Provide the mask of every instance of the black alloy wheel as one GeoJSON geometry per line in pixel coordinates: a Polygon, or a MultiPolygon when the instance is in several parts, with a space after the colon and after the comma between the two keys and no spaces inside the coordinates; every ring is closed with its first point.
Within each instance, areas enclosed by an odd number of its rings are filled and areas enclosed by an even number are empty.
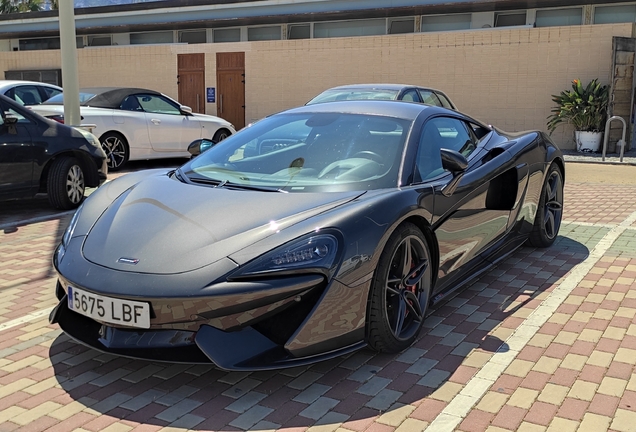
{"type": "Polygon", "coordinates": [[[563,177],[559,167],[554,164],[549,168],[542,191],[533,229],[528,241],[532,246],[539,247],[547,247],[553,244],[557,237],[561,225],[563,210],[563,177]]]}
{"type": "Polygon", "coordinates": [[[116,171],[122,168],[129,158],[129,151],[127,141],[119,134],[110,132],[103,135],[100,139],[102,147],[107,157],[107,164],[110,171],[116,171]]]}
{"type": "Polygon", "coordinates": [[[387,352],[399,352],[411,345],[417,337],[426,315],[431,289],[431,275],[430,254],[426,239],[420,230],[409,222],[401,226],[392,234],[380,258],[371,289],[367,325],[368,342],[375,350],[387,352]]]}
{"type": "Polygon", "coordinates": [[[50,204],[55,208],[65,210],[72,209],[78,207],[84,199],[85,187],[85,178],[83,170],[77,159],[70,157],[61,157],[54,161],[49,171],[47,181],[47,192],[50,204]]]}

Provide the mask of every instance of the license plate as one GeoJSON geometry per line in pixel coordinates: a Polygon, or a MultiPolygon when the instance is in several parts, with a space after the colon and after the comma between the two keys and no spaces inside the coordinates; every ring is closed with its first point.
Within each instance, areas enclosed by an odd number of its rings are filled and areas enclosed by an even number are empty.
{"type": "Polygon", "coordinates": [[[95,294],[74,287],[68,286],[68,305],[69,309],[81,314],[102,322],[127,326],[142,328],[150,328],[150,318],[149,303],[107,297],[95,294]]]}

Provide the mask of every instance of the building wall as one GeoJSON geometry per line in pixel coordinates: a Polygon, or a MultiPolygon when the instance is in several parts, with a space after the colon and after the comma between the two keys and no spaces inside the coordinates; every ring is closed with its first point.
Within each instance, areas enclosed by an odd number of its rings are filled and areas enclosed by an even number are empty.
{"type": "MultiPolygon", "coordinates": [[[[177,54],[206,52],[206,87],[216,87],[215,52],[246,51],[246,121],[250,122],[272,113],[302,104],[326,88],[342,84],[372,82],[398,82],[435,87],[444,91],[463,112],[508,131],[543,129],[552,106],[551,96],[569,87],[571,81],[576,78],[587,81],[598,77],[604,83],[609,83],[612,53],[612,36],[632,36],[632,23],[538,28],[512,28],[362,37],[229,43],[223,44],[120,46],[78,49],[80,86],[137,86],[155,89],[177,98],[177,54]]],[[[0,52],[0,70],[60,68],[59,51],[0,52]]],[[[561,126],[552,137],[564,148],[573,148],[571,128],[561,126]]],[[[207,113],[216,114],[216,104],[207,104],[207,113]]]]}

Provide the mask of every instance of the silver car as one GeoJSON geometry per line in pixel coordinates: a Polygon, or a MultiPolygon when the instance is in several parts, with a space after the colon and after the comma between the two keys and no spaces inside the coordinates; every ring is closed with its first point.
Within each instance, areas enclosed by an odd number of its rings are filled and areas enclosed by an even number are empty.
{"type": "Polygon", "coordinates": [[[62,88],[56,85],[40,82],[16,80],[0,80],[0,94],[4,95],[24,106],[29,106],[38,105],[56,95],[62,93],[62,88]]]}

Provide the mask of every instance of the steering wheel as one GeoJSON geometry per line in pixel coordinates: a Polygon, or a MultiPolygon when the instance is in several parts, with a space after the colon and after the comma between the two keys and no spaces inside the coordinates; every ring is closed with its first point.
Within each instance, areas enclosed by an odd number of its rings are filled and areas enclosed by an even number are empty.
{"type": "Polygon", "coordinates": [[[383,158],[379,155],[372,151],[366,150],[364,151],[360,151],[354,154],[353,157],[360,157],[370,159],[382,165],[384,162],[383,158]]]}

